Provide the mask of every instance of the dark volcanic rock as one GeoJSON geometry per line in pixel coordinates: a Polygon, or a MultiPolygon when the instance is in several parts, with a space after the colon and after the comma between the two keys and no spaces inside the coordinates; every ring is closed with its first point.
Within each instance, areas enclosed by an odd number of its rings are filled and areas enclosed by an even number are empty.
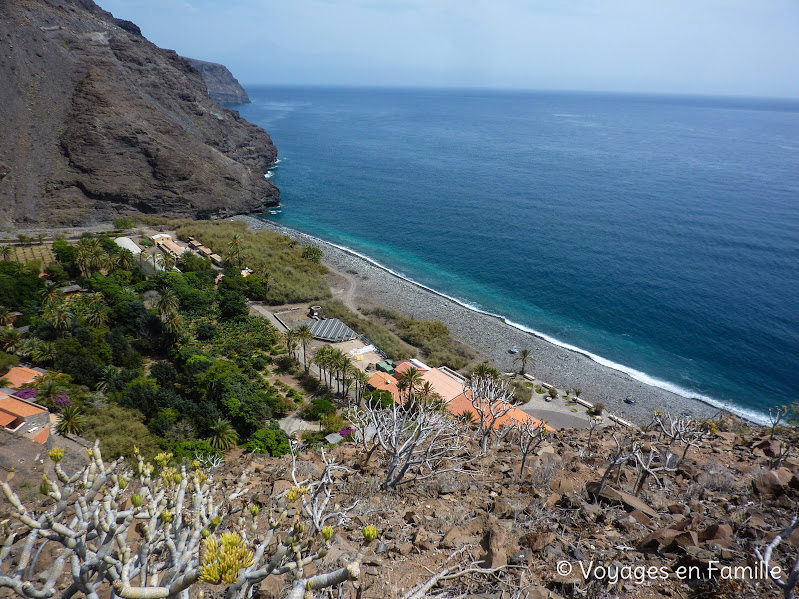
{"type": "Polygon", "coordinates": [[[257,211],[279,202],[279,190],[263,176],[278,156],[269,134],[209,99],[206,83],[188,61],[145,40],[134,24],[115,19],[89,0],[5,0],[0,3],[0,193],[0,223],[22,222],[75,224],[106,219],[120,213],[140,212],[211,218],[257,211]]]}
{"type": "Polygon", "coordinates": [[[187,58],[189,62],[202,76],[208,88],[209,94],[211,99],[221,104],[246,104],[251,102],[246,92],[229,70],[228,68],[220,64],[187,58]]]}

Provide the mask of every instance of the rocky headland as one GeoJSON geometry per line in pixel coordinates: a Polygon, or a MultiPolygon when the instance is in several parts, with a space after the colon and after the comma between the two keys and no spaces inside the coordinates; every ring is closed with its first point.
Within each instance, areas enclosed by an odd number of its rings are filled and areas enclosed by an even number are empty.
{"type": "Polygon", "coordinates": [[[202,76],[208,88],[209,98],[223,105],[227,104],[231,105],[246,104],[251,102],[246,92],[227,67],[221,64],[188,58],[189,62],[202,76]]]}
{"type": "Polygon", "coordinates": [[[161,49],[144,38],[136,24],[115,18],[90,0],[6,0],[0,4],[0,38],[4,39],[0,73],[0,203],[0,224],[75,224],[106,220],[115,215],[140,212],[210,218],[262,210],[279,202],[279,190],[263,176],[278,154],[267,132],[213,101],[201,74],[174,51],[161,49]]]}

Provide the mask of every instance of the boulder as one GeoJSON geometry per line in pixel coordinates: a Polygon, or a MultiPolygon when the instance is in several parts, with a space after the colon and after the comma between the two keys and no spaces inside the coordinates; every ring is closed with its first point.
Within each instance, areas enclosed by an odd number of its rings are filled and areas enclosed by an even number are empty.
{"type": "MultiPolygon", "coordinates": [[[[658,513],[639,498],[632,495],[605,485],[598,497],[606,501],[613,503],[621,503],[628,512],[637,510],[645,514],[651,518],[655,518],[658,513]]],[[[585,485],[588,492],[596,497],[599,483],[592,482],[585,485]]]]}
{"type": "Polygon", "coordinates": [[[439,544],[440,547],[449,549],[462,547],[470,542],[470,536],[467,531],[457,526],[453,526],[443,536],[439,544]]]}
{"type": "Polygon", "coordinates": [[[766,498],[775,498],[784,494],[788,489],[793,476],[790,470],[783,467],[765,473],[762,477],[753,479],[752,483],[755,492],[766,498]]]}
{"type": "Polygon", "coordinates": [[[659,551],[663,547],[670,546],[674,540],[681,532],[668,527],[653,531],[638,543],[638,549],[641,551],[659,551]]]}

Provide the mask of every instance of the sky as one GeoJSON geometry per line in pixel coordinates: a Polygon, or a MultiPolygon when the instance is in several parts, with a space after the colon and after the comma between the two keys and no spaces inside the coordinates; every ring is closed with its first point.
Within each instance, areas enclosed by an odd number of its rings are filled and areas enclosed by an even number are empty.
{"type": "Polygon", "coordinates": [[[97,0],[102,8],[139,25],[147,38],[162,47],[174,49],[182,55],[225,64],[243,84],[447,87],[602,91],[783,97],[799,98],[799,1],[789,0],[97,0]]]}

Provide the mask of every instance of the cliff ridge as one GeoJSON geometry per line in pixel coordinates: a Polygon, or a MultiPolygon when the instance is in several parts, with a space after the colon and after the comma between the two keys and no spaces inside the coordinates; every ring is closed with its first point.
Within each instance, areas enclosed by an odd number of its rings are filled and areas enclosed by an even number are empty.
{"type": "Polygon", "coordinates": [[[208,88],[210,99],[224,105],[230,105],[247,104],[251,102],[245,90],[227,67],[221,64],[194,59],[187,58],[192,67],[201,74],[208,88]]]}
{"type": "Polygon", "coordinates": [[[276,159],[278,153],[267,132],[213,101],[203,78],[187,60],[146,40],[135,24],[115,18],[90,0],[7,0],[0,4],[0,36],[5,42],[0,68],[0,205],[0,223],[75,224],[106,220],[118,214],[141,212],[200,218],[214,218],[259,211],[279,203],[279,190],[263,176],[276,159]]]}

